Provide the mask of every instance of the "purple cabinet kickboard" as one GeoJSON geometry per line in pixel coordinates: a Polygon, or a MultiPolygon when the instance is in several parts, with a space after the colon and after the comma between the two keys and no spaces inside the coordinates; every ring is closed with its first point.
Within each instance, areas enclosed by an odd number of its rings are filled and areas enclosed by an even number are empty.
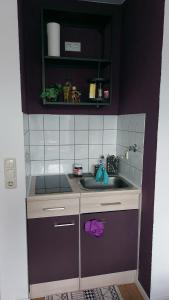
{"type": "Polygon", "coordinates": [[[138,226],[138,210],[129,210],[127,211],[122,211],[108,212],[85,214],[81,215],[81,267],[82,277],[94,276],[98,275],[131,270],[135,270],[137,267],[137,248],[138,226]],[[104,231],[103,236],[99,237],[95,237],[85,232],[84,228],[87,221],[92,219],[102,220],[104,223],[104,231]]]}
{"type": "Polygon", "coordinates": [[[28,219],[28,254],[29,276],[29,283],[32,284],[61,280],[72,278],[78,278],[79,274],[79,216],[72,215],[74,216],[52,217],[48,218],[28,219]],[[65,223],[75,223],[75,226],[59,227],[54,228],[54,225],[59,224],[63,224],[65,223]]]}

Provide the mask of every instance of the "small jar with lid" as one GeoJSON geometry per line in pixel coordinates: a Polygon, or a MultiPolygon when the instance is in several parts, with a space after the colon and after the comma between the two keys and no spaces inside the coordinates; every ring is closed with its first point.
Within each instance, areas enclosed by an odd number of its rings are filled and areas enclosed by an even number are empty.
{"type": "Polygon", "coordinates": [[[75,162],[73,169],[73,174],[76,176],[82,176],[83,174],[83,169],[82,164],[76,163],[75,162]]]}

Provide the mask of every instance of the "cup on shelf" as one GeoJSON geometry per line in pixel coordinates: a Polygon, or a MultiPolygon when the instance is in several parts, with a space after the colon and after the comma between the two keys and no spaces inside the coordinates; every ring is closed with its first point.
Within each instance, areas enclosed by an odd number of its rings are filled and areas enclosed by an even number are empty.
{"type": "Polygon", "coordinates": [[[47,23],[47,32],[48,50],[48,56],[60,56],[60,24],[54,22],[51,22],[47,23]]]}

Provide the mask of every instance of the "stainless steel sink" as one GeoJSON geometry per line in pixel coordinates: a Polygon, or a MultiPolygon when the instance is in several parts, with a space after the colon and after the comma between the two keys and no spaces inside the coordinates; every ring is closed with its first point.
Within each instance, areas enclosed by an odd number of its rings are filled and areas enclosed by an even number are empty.
{"type": "Polygon", "coordinates": [[[113,177],[109,177],[108,185],[104,185],[104,183],[102,182],[96,182],[96,181],[95,177],[86,177],[80,180],[80,182],[83,188],[88,190],[93,189],[97,190],[110,189],[123,189],[131,187],[132,185],[130,184],[121,177],[119,176],[111,176],[113,177]]]}

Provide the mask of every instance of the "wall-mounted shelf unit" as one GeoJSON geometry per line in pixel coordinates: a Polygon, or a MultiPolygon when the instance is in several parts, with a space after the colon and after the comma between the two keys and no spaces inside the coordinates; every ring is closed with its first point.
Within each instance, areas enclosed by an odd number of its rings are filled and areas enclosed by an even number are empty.
{"type": "Polygon", "coordinates": [[[55,10],[43,9],[42,12],[42,91],[56,83],[64,86],[67,81],[71,82],[72,86],[76,86],[81,95],[79,103],[73,103],[73,101],[65,102],[64,99],[63,92],[56,101],[50,101],[47,99],[43,99],[43,105],[58,106],[58,105],[67,106],[84,106],[101,107],[110,105],[112,97],[112,47],[112,16],[105,16],[74,12],[67,12],[55,10]],[[48,56],[47,41],[47,22],[55,22],[60,24],[60,56],[48,56]],[[93,99],[89,99],[89,81],[96,77],[100,77],[108,79],[103,88],[109,91],[109,98],[100,97],[97,97],[93,99]],[[67,51],[65,47],[65,42],[71,42],[80,43],[81,50],[79,52],[67,51]]]}
{"type": "Polygon", "coordinates": [[[24,113],[33,114],[98,114],[98,107],[100,107],[99,114],[117,114],[119,101],[119,82],[120,60],[121,29],[122,11],[122,6],[93,3],[87,2],[60,0],[55,1],[43,0],[32,0],[26,1],[18,0],[18,13],[20,48],[21,76],[22,94],[22,109],[24,113]],[[40,96],[43,88],[50,86],[58,82],[64,84],[66,80],[70,80],[82,94],[80,104],[65,103],[62,96],[55,104],[44,103],[40,96]],[[47,40],[47,23],[53,21],[60,24],[60,57],[48,57],[47,40]],[[109,90],[109,98],[103,101],[89,100],[89,84],[90,80],[99,76],[109,80],[107,87],[109,90]],[[65,41],[72,42],[81,42],[81,52],[73,52],[65,51],[65,41]]]}

